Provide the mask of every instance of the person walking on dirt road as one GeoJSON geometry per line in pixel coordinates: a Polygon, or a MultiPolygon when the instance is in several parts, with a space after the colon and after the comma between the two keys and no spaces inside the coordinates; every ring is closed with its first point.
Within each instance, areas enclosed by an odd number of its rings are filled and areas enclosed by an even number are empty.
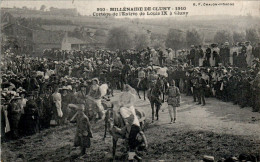
{"type": "Polygon", "coordinates": [[[77,110],[78,112],[76,120],[77,122],[77,126],[76,133],[74,141],[74,146],[80,146],[81,150],[81,155],[84,155],[86,150],[86,148],[90,148],[91,145],[90,138],[93,138],[92,132],[89,120],[87,116],[85,115],[84,110],[84,104],[79,104],[79,106],[77,110]]]}
{"type": "Polygon", "coordinates": [[[179,107],[180,105],[180,93],[179,88],[175,86],[175,81],[173,80],[171,85],[169,87],[166,93],[166,96],[167,94],[166,100],[168,104],[168,108],[171,120],[171,125],[174,121],[174,124],[176,120],[176,116],[177,110],[176,112],[176,107],[179,107]]]}

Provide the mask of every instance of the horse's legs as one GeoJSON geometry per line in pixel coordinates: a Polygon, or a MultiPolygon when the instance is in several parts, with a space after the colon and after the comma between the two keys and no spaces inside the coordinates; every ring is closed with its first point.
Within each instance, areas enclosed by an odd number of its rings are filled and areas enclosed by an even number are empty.
{"type": "Polygon", "coordinates": [[[151,101],[152,114],[152,123],[154,120],[154,103],[155,102],[151,101]]]}
{"type": "Polygon", "coordinates": [[[141,97],[139,93],[139,89],[137,89],[137,93],[139,97],[140,100],[141,98],[141,97]]]}
{"type": "Polygon", "coordinates": [[[117,139],[113,138],[113,159],[115,159],[116,149],[117,143],[117,139]]]}
{"type": "Polygon", "coordinates": [[[144,89],[144,100],[146,100],[145,91],[144,89]]]}
{"type": "Polygon", "coordinates": [[[163,93],[163,103],[165,98],[165,93],[163,93]]]}
{"type": "Polygon", "coordinates": [[[121,93],[123,91],[124,87],[124,82],[122,78],[120,84],[121,82],[121,93]]]}
{"type": "Polygon", "coordinates": [[[107,121],[108,122],[106,118],[105,120],[105,130],[103,140],[105,141],[107,129],[107,123],[108,125],[107,121]]]}
{"type": "Polygon", "coordinates": [[[114,84],[112,82],[111,84],[111,92],[112,98],[114,96],[113,94],[114,90],[113,92],[114,88],[114,84]]]}
{"type": "Polygon", "coordinates": [[[157,121],[159,119],[159,115],[160,105],[159,104],[157,105],[156,103],[156,113],[157,121]]]}

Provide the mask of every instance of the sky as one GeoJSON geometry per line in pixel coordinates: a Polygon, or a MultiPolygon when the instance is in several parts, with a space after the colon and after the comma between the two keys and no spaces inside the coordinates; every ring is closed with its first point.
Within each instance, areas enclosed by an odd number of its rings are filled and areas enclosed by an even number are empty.
{"type": "MultiPolygon", "coordinates": [[[[97,8],[104,8],[108,10],[112,7],[114,8],[125,7],[172,7],[173,9],[176,7],[186,7],[186,10],[183,12],[188,12],[188,16],[195,15],[245,15],[249,14],[253,16],[260,16],[260,1],[240,1],[242,0],[234,1],[225,1],[227,0],[220,1],[216,1],[212,0],[208,1],[147,1],[149,0],[143,1],[134,1],[136,0],[128,1],[122,1],[118,0],[114,1],[83,0],[69,0],[63,1],[59,0],[49,1],[48,0],[42,1],[37,1],[33,0],[29,1],[25,1],[1,0],[1,7],[7,7],[11,8],[15,6],[20,8],[24,6],[28,8],[35,8],[40,9],[41,5],[46,5],[47,9],[51,7],[62,8],[77,8],[77,11],[82,15],[93,15],[93,12],[97,12],[97,8]],[[234,6],[193,6],[194,3],[198,4],[199,3],[203,4],[206,3],[220,3],[218,2],[227,3],[234,3],[234,6]]],[[[149,17],[151,16],[146,16],[149,17]]]]}

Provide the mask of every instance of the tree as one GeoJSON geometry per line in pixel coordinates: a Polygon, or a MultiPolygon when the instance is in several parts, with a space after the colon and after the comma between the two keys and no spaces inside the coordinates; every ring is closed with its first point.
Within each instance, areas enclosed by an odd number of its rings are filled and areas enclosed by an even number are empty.
{"type": "Polygon", "coordinates": [[[130,33],[127,28],[123,27],[113,27],[109,32],[108,39],[106,43],[106,47],[112,50],[116,50],[117,49],[122,50],[129,49],[133,47],[133,42],[129,34],[130,33]]]}
{"type": "Polygon", "coordinates": [[[56,8],[53,7],[50,7],[49,10],[52,11],[56,8]]]}
{"type": "Polygon", "coordinates": [[[182,31],[180,30],[173,29],[169,29],[166,40],[165,44],[167,48],[171,48],[176,50],[181,49],[184,45],[184,35],[182,31]]]}
{"type": "Polygon", "coordinates": [[[137,50],[141,50],[148,47],[149,45],[150,47],[150,37],[145,33],[139,33],[141,34],[136,34],[135,37],[135,49],[137,50]]]}
{"type": "Polygon", "coordinates": [[[242,33],[237,32],[233,32],[233,39],[234,43],[241,42],[245,41],[245,34],[241,32],[242,33]]]}
{"type": "Polygon", "coordinates": [[[232,43],[233,41],[232,37],[230,32],[223,30],[216,32],[215,36],[214,37],[214,42],[220,44],[226,42],[232,43]]]}
{"type": "Polygon", "coordinates": [[[29,9],[25,6],[23,6],[22,9],[27,10],[29,9]]]}
{"type": "Polygon", "coordinates": [[[160,49],[165,49],[165,40],[159,39],[155,39],[151,42],[151,46],[155,49],[162,48],[160,49]]]}
{"type": "Polygon", "coordinates": [[[251,42],[253,44],[257,43],[259,40],[259,35],[256,29],[252,28],[251,29],[247,29],[246,32],[246,40],[251,42]]]}
{"type": "Polygon", "coordinates": [[[186,42],[188,46],[194,45],[198,45],[202,43],[202,41],[201,37],[198,32],[197,30],[193,29],[192,30],[188,30],[186,33],[186,42]]]}
{"type": "Polygon", "coordinates": [[[95,31],[95,35],[98,36],[106,36],[106,32],[102,29],[98,29],[95,31]]]}
{"type": "Polygon", "coordinates": [[[47,8],[46,7],[45,5],[41,5],[40,10],[43,11],[47,8]]]}

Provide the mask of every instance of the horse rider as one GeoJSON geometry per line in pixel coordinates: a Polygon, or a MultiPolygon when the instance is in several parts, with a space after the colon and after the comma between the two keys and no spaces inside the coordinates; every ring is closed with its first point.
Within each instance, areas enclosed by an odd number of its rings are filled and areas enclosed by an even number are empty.
{"type": "Polygon", "coordinates": [[[142,130],[141,129],[140,124],[135,111],[134,104],[136,100],[135,90],[128,85],[125,85],[125,91],[123,92],[122,93],[119,99],[120,103],[119,104],[120,108],[119,110],[122,117],[125,123],[125,125],[123,128],[119,128],[115,126],[114,127],[115,131],[125,136],[128,141],[129,148],[128,157],[129,160],[133,160],[135,157],[137,160],[141,160],[141,157],[137,156],[135,152],[135,149],[141,144],[137,139],[137,135],[140,134],[144,140],[146,148],[147,146],[147,141],[145,136],[142,130]]]}
{"type": "Polygon", "coordinates": [[[146,76],[146,74],[143,67],[141,67],[138,73],[138,82],[137,86],[138,88],[140,83],[146,76]]]}
{"type": "Polygon", "coordinates": [[[156,70],[152,70],[150,74],[148,76],[149,85],[150,89],[153,85],[155,85],[156,82],[159,76],[156,74],[156,70]]]}
{"type": "Polygon", "coordinates": [[[129,75],[131,71],[131,67],[130,60],[128,59],[126,59],[126,64],[123,65],[122,72],[122,78],[124,83],[127,84],[127,78],[129,75]]]}
{"type": "Polygon", "coordinates": [[[120,57],[115,58],[117,59],[112,63],[112,66],[113,68],[121,70],[123,66],[122,61],[121,63],[120,57]]]}
{"type": "Polygon", "coordinates": [[[150,89],[148,94],[148,98],[150,101],[151,106],[152,110],[152,123],[154,120],[154,105],[156,108],[156,116],[158,121],[159,117],[159,112],[162,102],[161,96],[162,92],[161,90],[159,81],[157,81],[155,85],[156,86],[151,87],[151,89],[150,89]]]}
{"type": "Polygon", "coordinates": [[[101,92],[99,86],[99,82],[98,78],[93,78],[92,81],[92,85],[91,85],[88,93],[88,97],[93,101],[95,102],[98,110],[97,111],[98,115],[98,119],[104,119],[104,107],[102,106],[101,99],[101,92]]]}

